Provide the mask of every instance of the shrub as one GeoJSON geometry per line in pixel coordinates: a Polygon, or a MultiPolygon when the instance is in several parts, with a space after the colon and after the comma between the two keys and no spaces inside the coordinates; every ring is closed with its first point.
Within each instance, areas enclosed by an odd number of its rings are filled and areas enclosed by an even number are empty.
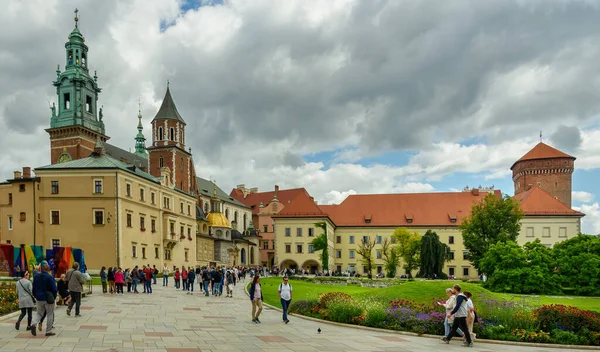
{"type": "Polygon", "coordinates": [[[475,304],[478,308],[477,313],[480,319],[484,320],[483,330],[488,326],[496,326],[500,325],[506,327],[509,333],[515,329],[522,329],[534,331],[539,328],[533,313],[533,309],[528,302],[524,300],[518,301],[500,301],[488,298],[483,294],[480,299],[475,304]]]}
{"type": "Polygon", "coordinates": [[[558,329],[554,329],[551,333],[552,342],[557,343],[571,345],[582,345],[587,344],[587,340],[585,336],[580,336],[570,331],[566,331],[558,329]]]}
{"type": "Polygon", "coordinates": [[[537,332],[524,329],[516,329],[511,333],[516,337],[518,341],[528,342],[545,343],[550,342],[551,340],[550,334],[541,330],[537,332]]]}
{"type": "Polygon", "coordinates": [[[366,313],[363,308],[356,304],[349,302],[345,302],[339,301],[328,304],[330,305],[327,308],[328,316],[329,320],[337,322],[353,324],[361,324],[365,321],[366,313]]]}
{"type": "Polygon", "coordinates": [[[289,313],[291,313],[309,316],[315,316],[313,310],[317,305],[318,307],[318,301],[316,300],[296,300],[298,301],[293,301],[289,308],[289,313]]]}
{"type": "Polygon", "coordinates": [[[11,313],[18,310],[18,299],[15,287],[13,281],[9,284],[4,283],[0,284],[0,315],[11,313]]]}
{"type": "Polygon", "coordinates": [[[366,310],[366,318],[362,325],[371,327],[382,328],[388,328],[388,322],[387,315],[384,309],[378,306],[374,306],[366,310]]]}
{"type": "Polygon", "coordinates": [[[351,296],[345,293],[339,292],[332,292],[321,295],[320,300],[320,308],[324,309],[328,308],[330,304],[337,303],[341,303],[339,302],[348,303],[353,302],[354,300],[351,296]]]}
{"type": "Polygon", "coordinates": [[[545,305],[535,310],[535,315],[541,329],[545,331],[552,331],[556,329],[578,333],[585,329],[594,332],[600,332],[600,314],[593,312],[579,309],[574,307],[561,305],[545,305]]]}

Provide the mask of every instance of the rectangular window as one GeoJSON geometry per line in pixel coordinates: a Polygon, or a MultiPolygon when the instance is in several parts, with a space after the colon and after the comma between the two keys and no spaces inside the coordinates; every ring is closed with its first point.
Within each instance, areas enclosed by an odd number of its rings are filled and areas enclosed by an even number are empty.
{"type": "Polygon", "coordinates": [[[463,251],[463,260],[468,260],[469,254],[469,252],[467,251],[463,251]]]}
{"type": "Polygon", "coordinates": [[[191,229],[189,226],[187,229],[187,234],[188,238],[191,238],[191,229]]]}
{"type": "Polygon", "coordinates": [[[268,241],[264,241],[263,244],[263,249],[268,250],[269,241],[268,243],[268,241]]]}
{"type": "Polygon", "coordinates": [[[376,250],[376,258],[378,259],[382,259],[382,251],[380,250],[376,250]]]}
{"type": "Polygon", "coordinates": [[[362,241],[364,243],[368,243],[370,239],[369,240],[369,236],[363,236],[362,241]]]}
{"type": "Polygon", "coordinates": [[[8,230],[13,230],[13,218],[12,216],[8,216],[8,230]]]}
{"type": "Polygon", "coordinates": [[[169,249],[165,249],[164,252],[164,259],[167,260],[171,260],[171,251],[169,249]]]}
{"type": "Polygon", "coordinates": [[[308,244],[308,253],[314,253],[314,245],[312,244],[308,244]]]}
{"type": "Polygon", "coordinates": [[[336,236],[336,242],[337,244],[341,244],[342,240],[341,242],[341,236],[336,236]]]}
{"type": "Polygon", "coordinates": [[[342,271],[342,267],[341,265],[337,265],[336,267],[336,271],[337,273],[341,273],[342,271]]]}
{"type": "Polygon", "coordinates": [[[175,235],[175,230],[173,229],[175,229],[174,225],[175,227],[175,223],[174,222],[170,222],[170,233],[171,235],[175,235]]]}
{"type": "Polygon", "coordinates": [[[182,213],[183,215],[184,211],[184,205],[182,201],[180,204],[180,213],[182,213]]]}
{"type": "Polygon", "coordinates": [[[19,187],[19,191],[21,192],[25,192],[26,188],[25,189],[25,184],[20,184],[19,187]]]}
{"type": "Polygon", "coordinates": [[[20,215],[20,220],[21,222],[26,221],[26,214],[25,212],[21,212],[20,215]]]}
{"type": "Polygon", "coordinates": [[[382,272],[382,266],[377,266],[377,274],[381,274],[382,272]]]}
{"type": "Polygon", "coordinates": [[[549,237],[551,236],[550,227],[544,227],[543,230],[543,237],[549,237]]]}
{"type": "Polygon", "coordinates": [[[142,259],[146,259],[146,247],[142,247],[142,259]]]}
{"type": "Polygon", "coordinates": [[[297,236],[302,236],[302,228],[297,228],[297,236]]]}
{"type": "Polygon", "coordinates": [[[52,225],[56,225],[60,224],[60,212],[56,210],[52,210],[54,211],[51,211],[51,223],[52,225]]]}
{"type": "Polygon", "coordinates": [[[126,216],[126,226],[128,227],[132,227],[132,216],[129,212],[126,216]]]}
{"type": "Polygon", "coordinates": [[[155,247],[155,259],[159,259],[159,247],[155,247]]]}
{"type": "Polygon", "coordinates": [[[463,275],[464,277],[468,277],[469,275],[469,269],[468,267],[464,267],[463,270],[463,275]]]}
{"type": "Polygon", "coordinates": [[[291,235],[291,228],[285,228],[285,235],[286,237],[290,237],[291,235]]]}
{"type": "Polygon", "coordinates": [[[61,247],[61,240],[59,239],[53,239],[52,238],[51,243],[52,248],[61,247]]]}
{"type": "Polygon", "coordinates": [[[12,205],[13,199],[12,193],[8,193],[8,205],[12,205]]]}
{"type": "Polygon", "coordinates": [[[70,109],[70,93],[64,93],[63,96],[63,109],[67,110],[70,109]]]}
{"type": "Polygon", "coordinates": [[[92,97],[86,95],[86,110],[88,113],[92,113],[92,97]]]}
{"type": "Polygon", "coordinates": [[[131,197],[131,184],[127,184],[126,187],[126,195],[127,197],[131,197]]]}
{"type": "Polygon", "coordinates": [[[155,203],[155,193],[153,192],[151,192],[151,204],[154,205],[155,203]]]}
{"type": "Polygon", "coordinates": [[[94,210],[94,224],[97,225],[103,225],[104,223],[104,211],[102,210],[94,210]]]}
{"type": "Polygon", "coordinates": [[[448,243],[450,244],[454,244],[454,236],[449,236],[449,240],[448,243]]]}
{"type": "Polygon", "coordinates": [[[336,258],[341,258],[342,255],[342,251],[340,250],[336,250],[336,258]]]}
{"type": "Polygon", "coordinates": [[[290,244],[286,244],[285,247],[285,253],[291,253],[291,246],[290,244]]]}
{"type": "Polygon", "coordinates": [[[144,189],[141,188],[140,191],[140,199],[141,201],[145,201],[145,198],[144,189]]]}
{"type": "Polygon", "coordinates": [[[454,251],[450,251],[449,254],[449,260],[454,260],[455,258],[455,256],[454,251]]]}
{"type": "Polygon", "coordinates": [[[180,226],[180,237],[183,237],[184,235],[184,227],[182,226],[180,226]]]}
{"type": "Polygon", "coordinates": [[[532,227],[527,227],[526,230],[526,237],[534,237],[534,228],[532,227]]]}
{"type": "Polygon", "coordinates": [[[263,232],[267,233],[268,231],[268,225],[264,225],[263,228],[264,231],[263,232]]]}
{"type": "Polygon", "coordinates": [[[58,194],[59,192],[59,182],[57,181],[51,181],[51,193],[54,194],[58,194]]]}
{"type": "Polygon", "coordinates": [[[145,217],[141,216],[140,219],[140,229],[143,231],[145,231],[145,217]]]}
{"type": "Polygon", "coordinates": [[[354,259],[355,257],[355,250],[349,250],[349,257],[350,259],[354,259]]]}
{"type": "Polygon", "coordinates": [[[381,244],[382,242],[382,236],[377,236],[376,238],[376,242],[377,244],[381,244]]]}
{"type": "Polygon", "coordinates": [[[99,194],[103,193],[103,185],[102,180],[95,180],[94,183],[94,192],[95,194],[99,194]]]}
{"type": "Polygon", "coordinates": [[[132,257],[135,258],[137,257],[137,247],[134,245],[132,245],[132,257]]]}
{"type": "Polygon", "coordinates": [[[155,219],[151,219],[151,230],[153,233],[156,232],[156,221],[155,219]]]}
{"type": "Polygon", "coordinates": [[[308,236],[310,237],[314,237],[314,228],[309,228],[308,231],[308,236]]]}
{"type": "Polygon", "coordinates": [[[559,230],[559,237],[564,238],[568,237],[567,236],[567,228],[565,227],[560,227],[559,230]]]}
{"type": "Polygon", "coordinates": [[[454,276],[455,274],[455,268],[451,267],[447,270],[449,270],[449,276],[454,276]]]}
{"type": "Polygon", "coordinates": [[[303,253],[303,245],[301,244],[297,244],[297,253],[303,253]]]}
{"type": "Polygon", "coordinates": [[[355,243],[354,236],[349,236],[349,242],[350,244],[354,244],[355,243]]]}
{"type": "Polygon", "coordinates": [[[185,249],[184,256],[184,258],[186,262],[189,261],[189,253],[188,249],[185,249]]]}
{"type": "Polygon", "coordinates": [[[191,215],[191,207],[189,204],[187,207],[187,214],[190,215],[191,215]]]}

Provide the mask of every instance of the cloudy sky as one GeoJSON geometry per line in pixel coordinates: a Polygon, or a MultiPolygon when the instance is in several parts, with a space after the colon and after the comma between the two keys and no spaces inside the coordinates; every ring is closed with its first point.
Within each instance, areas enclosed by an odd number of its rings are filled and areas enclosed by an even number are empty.
{"type": "Polygon", "coordinates": [[[187,141],[192,148],[198,176],[215,179],[226,191],[239,184],[270,191],[276,183],[282,188],[305,187],[322,203],[338,202],[355,193],[454,191],[467,186],[491,186],[513,195],[510,165],[538,142],[541,129],[545,142],[577,157],[573,183],[574,206],[587,214],[583,221],[583,232],[600,233],[600,30],[600,1],[493,1],[307,0],[81,1],[33,0],[4,2],[0,18],[0,128],[0,178],[10,178],[16,168],[49,164],[49,102],[57,101],[52,83],[57,63],[64,67],[64,44],[73,26],[73,8],[80,9],[80,28],[90,48],[88,62],[98,72],[104,118],[112,143],[126,149],[134,148],[138,99],[141,99],[146,134],[163,97],[168,79],[179,111],[187,123],[187,141]]]}

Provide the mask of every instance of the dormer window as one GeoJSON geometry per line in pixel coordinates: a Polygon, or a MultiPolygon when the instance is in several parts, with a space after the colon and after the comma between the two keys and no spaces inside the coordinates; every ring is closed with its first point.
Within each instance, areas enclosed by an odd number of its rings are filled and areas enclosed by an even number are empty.
{"type": "Polygon", "coordinates": [[[413,221],[413,219],[407,219],[407,223],[412,223],[413,221]]]}
{"type": "Polygon", "coordinates": [[[448,217],[449,217],[451,223],[456,223],[457,219],[455,214],[451,213],[448,213],[448,217]]]}
{"type": "Polygon", "coordinates": [[[371,223],[371,214],[369,214],[367,215],[364,216],[365,223],[371,223]]]}
{"type": "Polygon", "coordinates": [[[412,223],[413,221],[413,214],[407,213],[406,215],[405,213],[405,218],[407,222],[408,223],[412,223]]]}

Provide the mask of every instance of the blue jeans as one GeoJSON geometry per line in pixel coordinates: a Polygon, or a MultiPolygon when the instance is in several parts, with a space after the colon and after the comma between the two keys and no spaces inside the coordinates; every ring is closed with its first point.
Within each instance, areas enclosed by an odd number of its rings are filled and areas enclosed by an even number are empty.
{"type": "Polygon", "coordinates": [[[157,284],[156,277],[156,275],[154,274],[152,274],[153,284],[157,284]]]}
{"type": "Polygon", "coordinates": [[[203,281],[205,296],[209,296],[209,285],[210,281],[203,281]]]}
{"type": "Polygon", "coordinates": [[[138,279],[136,278],[132,280],[132,288],[133,292],[137,292],[137,289],[138,279]]]}
{"type": "Polygon", "coordinates": [[[188,286],[187,290],[193,292],[194,290],[194,280],[192,280],[188,279],[188,286]]]}
{"type": "Polygon", "coordinates": [[[168,286],[168,277],[167,275],[163,275],[163,286],[168,286]]]}
{"type": "MultiPolygon", "coordinates": [[[[448,318],[446,317],[444,321],[444,325],[445,331],[444,336],[448,336],[448,335],[450,332],[452,325],[452,323],[448,323],[448,318]]],[[[457,332],[461,337],[465,335],[459,327],[457,330],[457,332]]]]}
{"type": "Polygon", "coordinates": [[[289,307],[291,303],[291,299],[289,300],[285,300],[282,298],[280,298],[281,303],[283,312],[283,321],[287,321],[288,319],[287,314],[289,307]]]}
{"type": "Polygon", "coordinates": [[[148,293],[152,293],[152,287],[151,289],[152,281],[150,280],[146,280],[145,283],[146,292],[148,293]]]}

